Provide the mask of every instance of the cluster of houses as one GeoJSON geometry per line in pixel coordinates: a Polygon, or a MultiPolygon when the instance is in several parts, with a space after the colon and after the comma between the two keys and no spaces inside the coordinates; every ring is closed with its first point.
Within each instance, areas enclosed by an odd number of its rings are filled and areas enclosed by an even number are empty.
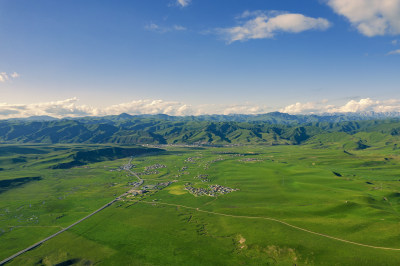
{"type": "Polygon", "coordinates": [[[239,189],[235,189],[227,187],[226,187],[219,185],[211,185],[207,188],[196,188],[192,186],[189,185],[185,187],[185,190],[189,191],[192,194],[196,196],[204,196],[202,195],[208,196],[215,197],[219,195],[227,194],[238,190],[239,189]]]}
{"type": "Polygon", "coordinates": [[[109,170],[110,172],[117,171],[119,172],[125,170],[125,171],[129,171],[131,169],[135,167],[136,166],[130,163],[132,162],[127,163],[129,164],[125,164],[116,169],[113,169],[109,170]]]}
{"type": "Polygon", "coordinates": [[[175,180],[176,181],[171,181],[159,183],[154,187],[159,190],[160,190],[170,185],[175,182],[177,181],[175,180]]]}
{"type": "Polygon", "coordinates": [[[141,186],[144,182],[143,180],[139,180],[137,181],[128,183],[128,185],[135,187],[137,187],[141,186]]]}
{"type": "MultiPolygon", "coordinates": [[[[152,190],[160,190],[170,185],[175,182],[177,182],[177,180],[172,181],[162,182],[155,185],[146,185],[139,189],[135,185],[140,184],[137,182],[129,183],[130,185],[134,185],[135,188],[132,189],[128,191],[129,197],[140,195],[142,195],[151,191],[152,190]]],[[[144,183],[142,182],[140,185],[141,185],[144,183]]]]}
{"type": "Polygon", "coordinates": [[[254,158],[243,158],[245,159],[241,159],[237,161],[246,162],[259,162],[263,161],[262,159],[254,158]]]}
{"type": "Polygon", "coordinates": [[[132,189],[127,192],[131,195],[128,195],[128,197],[136,196],[138,195],[142,195],[149,192],[148,190],[144,189],[132,189]]]}
{"type": "Polygon", "coordinates": [[[189,158],[185,159],[185,162],[197,163],[196,162],[197,159],[201,159],[201,157],[187,157],[189,158]]]}
{"type": "Polygon", "coordinates": [[[153,170],[162,168],[166,168],[168,166],[161,164],[157,164],[159,163],[149,166],[145,167],[145,171],[153,170]]]}
{"type": "Polygon", "coordinates": [[[176,177],[179,177],[183,175],[186,175],[191,174],[187,171],[185,171],[189,168],[185,166],[183,167],[179,170],[178,171],[178,175],[177,173],[176,177]]]}
{"type": "Polygon", "coordinates": [[[193,178],[198,179],[199,179],[203,182],[209,182],[210,180],[208,179],[208,175],[206,174],[201,174],[193,178]]]}
{"type": "Polygon", "coordinates": [[[138,177],[139,176],[148,175],[159,174],[159,171],[155,170],[151,171],[137,172],[138,177]]]}
{"type": "Polygon", "coordinates": [[[127,164],[123,165],[119,168],[121,168],[121,170],[126,170],[127,171],[134,167],[136,167],[130,163],[127,164]]]}

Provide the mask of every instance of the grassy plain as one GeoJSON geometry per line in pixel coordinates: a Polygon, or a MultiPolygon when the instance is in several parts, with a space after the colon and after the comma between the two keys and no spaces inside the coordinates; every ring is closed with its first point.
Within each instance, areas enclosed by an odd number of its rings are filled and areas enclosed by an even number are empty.
{"type": "MultiPolygon", "coordinates": [[[[312,143],[307,145],[285,146],[182,147],[168,146],[165,152],[135,157],[132,161],[136,173],[146,172],[146,167],[158,164],[167,166],[142,177],[145,185],[154,185],[169,181],[176,181],[163,189],[150,189],[146,194],[125,198],[64,233],[11,261],[9,265],[263,265],[395,265],[400,261],[400,178],[398,172],[400,161],[400,152],[384,145],[361,150],[344,151],[341,145],[334,144],[322,146],[312,143]],[[206,188],[215,184],[239,190],[218,197],[194,196],[183,188],[190,186],[206,188]],[[202,182],[198,175],[207,175],[208,182],[202,182]],[[329,236],[355,242],[351,243],[329,238],[329,236]],[[373,246],[368,248],[354,243],[373,246]],[[392,248],[399,250],[382,249],[378,247],[392,248]]],[[[69,225],[130,189],[129,183],[137,180],[125,171],[116,169],[129,162],[129,158],[95,163],[68,169],[50,169],[52,165],[64,160],[74,151],[95,148],[99,146],[22,145],[0,147],[0,181],[39,176],[40,180],[27,179],[9,184],[0,191],[0,260],[22,249],[69,225]]]]}

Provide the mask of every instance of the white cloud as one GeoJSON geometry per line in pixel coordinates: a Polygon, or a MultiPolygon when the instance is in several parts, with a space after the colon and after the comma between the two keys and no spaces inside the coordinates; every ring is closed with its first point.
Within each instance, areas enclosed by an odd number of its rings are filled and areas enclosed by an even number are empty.
{"type": "Polygon", "coordinates": [[[398,50],[389,51],[391,52],[387,53],[387,55],[399,55],[400,53],[400,49],[396,49],[398,50]]]}
{"type": "Polygon", "coordinates": [[[337,13],[346,17],[358,31],[364,35],[371,37],[376,36],[390,34],[395,35],[400,33],[400,0],[327,0],[330,7],[337,13]]]}
{"type": "Polygon", "coordinates": [[[147,25],[146,24],[145,29],[151,31],[155,31],[159,30],[160,27],[156,24],[155,23],[151,23],[147,25]]]}
{"type": "Polygon", "coordinates": [[[126,103],[123,103],[106,107],[102,113],[105,115],[108,114],[118,114],[122,113],[137,114],[135,115],[142,114],[164,114],[181,116],[182,115],[189,115],[193,113],[193,112],[190,106],[182,103],[170,101],[156,100],[137,100],[139,101],[134,101],[126,103]]]}
{"type": "Polygon", "coordinates": [[[260,106],[249,103],[245,103],[247,104],[241,104],[223,105],[209,104],[205,104],[198,106],[193,110],[195,110],[194,115],[211,114],[221,114],[225,115],[234,114],[256,114],[265,113],[268,111],[268,107],[264,106],[260,106]]]}
{"type": "Polygon", "coordinates": [[[115,105],[107,107],[102,111],[100,113],[104,115],[126,113],[139,115],[140,114],[165,114],[177,116],[212,114],[252,114],[265,113],[267,109],[265,106],[259,106],[251,104],[225,105],[206,104],[204,105],[194,106],[180,102],[157,100],[139,100],[115,105]]]}
{"type": "Polygon", "coordinates": [[[0,72],[0,82],[4,82],[8,80],[8,75],[4,72],[0,72]]]}
{"type": "Polygon", "coordinates": [[[176,116],[211,114],[252,114],[265,113],[267,109],[265,106],[258,106],[250,103],[233,105],[228,105],[210,104],[194,106],[176,101],[152,100],[139,100],[108,106],[101,108],[96,108],[91,106],[78,104],[78,100],[76,97],[64,100],[29,104],[16,104],[0,103],[0,119],[36,116],[41,116],[45,115],[59,118],[66,117],[98,116],[113,115],[117,115],[123,113],[127,113],[132,115],[149,114],[164,114],[176,116]]]}
{"type": "Polygon", "coordinates": [[[15,72],[12,73],[0,72],[0,82],[5,82],[19,77],[19,74],[15,72]]]}
{"type": "Polygon", "coordinates": [[[135,115],[144,114],[165,114],[181,116],[194,114],[194,112],[189,105],[177,102],[158,100],[141,100],[118,104],[102,108],[96,108],[86,105],[77,105],[78,99],[76,98],[71,98],[66,100],[28,104],[14,104],[0,103],[0,119],[4,119],[18,117],[41,116],[46,115],[59,118],[64,117],[98,116],[111,115],[117,115],[123,113],[127,113],[135,115]]]}
{"type": "Polygon", "coordinates": [[[13,78],[18,78],[20,75],[18,73],[14,72],[10,74],[10,77],[13,78]]]}
{"type": "MultiPolygon", "coordinates": [[[[261,10],[251,11],[247,10],[245,11],[241,14],[235,17],[237,19],[243,19],[251,17],[256,17],[265,15],[266,13],[265,11],[261,10]]],[[[271,11],[273,12],[269,12],[272,13],[278,13],[274,11],[271,11]]]]}
{"type": "Polygon", "coordinates": [[[176,3],[178,5],[182,7],[184,7],[188,6],[191,2],[191,0],[177,0],[176,3]]]}
{"type": "Polygon", "coordinates": [[[0,118],[21,117],[48,115],[53,117],[78,116],[95,115],[99,112],[96,109],[85,105],[76,105],[78,98],[65,99],[67,100],[48,102],[43,103],[23,104],[14,104],[0,103],[0,118]]]}
{"type": "Polygon", "coordinates": [[[398,40],[396,39],[397,40],[392,40],[391,44],[392,42],[392,45],[397,45],[398,44],[398,40]]]}
{"type": "Polygon", "coordinates": [[[231,106],[228,106],[224,108],[222,114],[226,115],[233,114],[256,114],[263,113],[265,112],[265,108],[259,106],[245,105],[235,105],[231,106]]]}
{"type": "Polygon", "coordinates": [[[351,100],[346,103],[342,105],[330,105],[325,102],[305,103],[306,104],[298,103],[294,104],[284,107],[279,111],[291,114],[310,114],[333,113],[347,113],[370,112],[400,112],[400,100],[393,99],[382,101],[375,100],[368,98],[357,100],[351,100]]]}
{"type": "Polygon", "coordinates": [[[309,113],[314,113],[318,111],[318,108],[317,108],[315,103],[310,103],[312,102],[307,103],[303,103],[297,102],[297,103],[287,106],[281,109],[280,112],[292,114],[309,113]]]}
{"type": "Polygon", "coordinates": [[[185,31],[186,29],[186,28],[180,25],[166,26],[161,26],[157,24],[153,23],[151,23],[145,26],[145,30],[152,31],[160,33],[165,33],[173,31],[185,31]]]}
{"type": "Polygon", "coordinates": [[[186,29],[187,28],[179,25],[174,25],[172,28],[177,31],[185,31],[186,29]]]}
{"type": "MultiPolygon", "coordinates": [[[[14,104],[0,103],[0,119],[36,116],[43,116],[45,115],[59,118],[66,117],[98,116],[113,115],[118,115],[122,113],[127,113],[132,115],[151,114],[164,114],[176,116],[214,114],[260,114],[275,111],[265,106],[256,105],[251,103],[229,105],[217,104],[207,104],[195,106],[175,101],[153,100],[139,100],[103,107],[94,107],[78,103],[77,97],[64,100],[29,104],[14,104]]],[[[297,103],[286,106],[278,111],[291,114],[311,114],[368,112],[372,111],[377,112],[400,112],[400,100],[393,99],[389,100],[381,101],[366,98],[359,100],[351,100],[341,105],[333,105],[325,100],[319,102],[297,103]]]]}
{"type": "Polygon", "coordinates": [[[289,13],[269,12],[267,13],[259,11],[252,12],[246,11],[238,18],[248,19],[247,21],[241,22],[239,26],[227,28],[220,28],[215,31],[222,36],[230,43],[237,41],[245,41],[251,39],[258,39],[273,38],[277,32],[281,32],[298,33],[309,30],[327,30],[331,25],[329,21],[323,18],[313,18],[305,16],[301,14],[289,13]]]}
{"type": "Polygon", "coordinates": [[[367,99],[362,99],[358,101],[352,100],[348,102],[344,105],[340,107],[333,107],[327,110],[331,111],[329,112],[356,112],[369,111],[373,111],[373,108],[379,104],[378,100],[377,103],[369,98],[365,98],[367,99]]]}

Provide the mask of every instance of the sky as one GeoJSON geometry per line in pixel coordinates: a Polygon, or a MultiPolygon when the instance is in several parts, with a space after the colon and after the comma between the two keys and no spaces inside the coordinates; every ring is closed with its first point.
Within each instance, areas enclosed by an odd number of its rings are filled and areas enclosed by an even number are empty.
{"type": "Polygon", "coordinates": [[[400,0],[148,0],[144,1],[106,0],[0,0],[0,119],[38,115],[49,115],[54,117],[120,114],[124,112],[132,114],[152,114],[163,113],[173,115],[225,114],[235,113],[252,114],[280,111],[295,114],[374,111],[379,112],[400,112],[400,0]]]}

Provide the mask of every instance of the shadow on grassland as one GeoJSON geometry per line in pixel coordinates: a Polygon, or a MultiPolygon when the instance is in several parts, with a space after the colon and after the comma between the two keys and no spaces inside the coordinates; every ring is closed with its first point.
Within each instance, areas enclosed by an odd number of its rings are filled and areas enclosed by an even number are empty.
{"type": "Polygon", "coordinates": [[[19,178],[4,180],[0,180],[0,194],[5,192],[11,189],[19,187],[24,185],[30,182],[34,181],[38,181],[42,180],[42,177],[21,177],[23,178],[19,178]]]}

